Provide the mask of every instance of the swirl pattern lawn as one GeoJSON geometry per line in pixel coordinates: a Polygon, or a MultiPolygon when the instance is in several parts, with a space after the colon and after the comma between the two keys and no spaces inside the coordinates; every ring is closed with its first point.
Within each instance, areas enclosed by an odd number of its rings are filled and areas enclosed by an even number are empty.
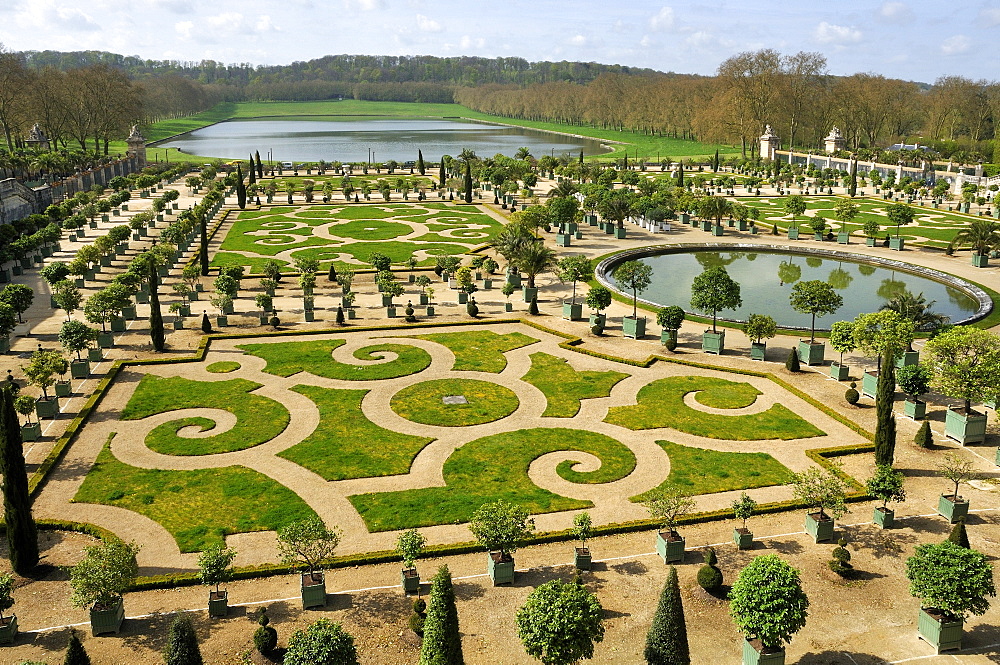
{"type": "Polygon", "coordinates": [[[553,417],[572,418],[578,413],[583,399],[607,397],[614,385],[630,375],[621,372],[576,371],[567,360],[544,353],[531,354],[531,368],[521,379],[542,391],[546,398],[546,407],[542,417],[553,417]]]}
{"type": "Polygon", "coordinates": [[[708,413],[690,407],[682,400],[689,392],[697,392],[696,400],[712,408],[741,408],[751,405],[760,393],[751,385],[712,377],[694,376],[677,376],[650,382],[639,391],[636,405],[614,407],[610,409],[605,421],[635,430],[641,430],[667,427],[698,436],[718,439],[747,441],[777,439],[786,440],[821,436],[825,433],[780,404],[775,404],[761,413],[732,416],[708,413]]]}
{"type": "Polygon", "coordinates": [[[503,371],[507,363],[504,353],[538,342],[539,340],[520,333],[499,334],[488,330],[450,333],[436,333],[413,336],[421,339],[441,344],[452,351],[456,358],[453,370],[460,371],[476,371],[498,373],[503,371]]]}
{"type": "Polygon", "coordinates": [[[210,418],[186,418],[161,424],[147,435],[146,444],[153,451],[168,455],[203,455],[229,452],[246,449],[271,440],[285,430],[289,422],[289,412],[282,404],[269,398],[249,393],[262,385],[243,379],[233,379],[222,381],[199,381],[178,377],[164,377],[148,374],[143,377],[122,413],[121,420],[134,420],[172,411],[190,408],[206,408],[226,410],[233,414],[237,421],[233,428],[217,435],[203,438],[188,438],[177,436],[177,430],[185,426],[198,425],[204,431],[216,425],[210,418]]]}
{"type": "Polygon", "coordinates": [[[530,464],[541,455],[557,451],[584,452],[601,459],[601,467],[591,472],[568,471],[569,465],[559,464],[558,471],[567,481],[585,483],[606,483],[616,481],[630,474],[636,466],[636,458],[628,447],[605,435],[584,430],[557,428],[534,428],[487,436],[467,443],[452,454],[444,465],[443,472],[446,487],[432,487],[392,492],[360,494],[348,497],[371,531],[382,531],[467,522],[473,513],[484,503],[502,499],[521,505],[533,514],[547,513],[592,507],[592,502],[564,497],[536,486],[527,475],[530,464]]]}
{"type": "Polygon", "coordinates": [[[333,351],[346,343],[343,339],[299,341],[241,345],[236,347],[248,354],[264,359],[267,363],[264,371],[278,376],[287,377],[300,372],[308,372],[316,376],[333,379],[362,381],[388,379],[415,374],[424,370],[431,364],[431,356],[425,351],[417,347],[397,344],[373,344],[356,350],[353,355],[360,360],[379,360],[386,353],[396,354],[396,358],[388,362],[352,365],[339,362],[332,358],[333,351]]]}
{"type": "Polygon", "coordinates": [[[405,419],[422,424],[450,427],[472,426],[495,421],[510,415],[519,407],[519,401],[515,393],[506,387],[485,381],[466,379],[437,379],[412,385],[402,389],[393,396],[390,403],[392,410],[405,419]],[[468,401],[463,404],[444,404],[444,398],[448,396],[462,396],[468,401]]]}

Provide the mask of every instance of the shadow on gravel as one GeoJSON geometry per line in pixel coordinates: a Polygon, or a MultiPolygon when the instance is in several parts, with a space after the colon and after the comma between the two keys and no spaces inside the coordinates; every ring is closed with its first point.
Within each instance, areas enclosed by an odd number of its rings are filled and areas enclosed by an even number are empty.
{"type": "Polygon", "coordinates": [[[798,665],[883,665],[887,662],[879,657],[869,654],[865,654],[853,652],[831,651],[825,651],[817,653],[807,653],[799,657],[797,661],[798,665]]]}
{"type": "Polygon", "coordinates": [[[649,569],[645,564],[639,561],[631,561],[612,565],[607,568],[611,571],[618,574],[632,576],[645,574],[649,569]]]}

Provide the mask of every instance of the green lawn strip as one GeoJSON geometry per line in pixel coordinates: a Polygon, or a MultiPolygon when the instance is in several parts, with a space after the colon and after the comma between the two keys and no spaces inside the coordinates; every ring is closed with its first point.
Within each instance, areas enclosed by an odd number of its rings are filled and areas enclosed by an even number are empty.
{"type": "Polygon", "coordinates": [[[414,337],[444,345],[454,353],[456,359],[453,370],[460,371],[475,371],[499,373],[505,369],[507,361],[503,353],[538,342],[539,340],[517,332],[502,334],[497,334],[491,330],[415,335],[414,337]]]}
{"type": "Polygon", "coordinates": [[[220,361],[211,364],[206,367],[206,371],[213,373],[229,373],[240,369],[241,365],[239,362],[233,361],[220,361]]]}
{"type": "Polygon", "coordinates": [[[386,240],[407,235],[413,232],[413,226],[393,221],[379,220],[355,220],[328,227],[331,235],[352,239],[367,240],[386,240]]]}
{"type": "Polygon", "coordinates": [[[572,418],[578,413],[583,399],[607,397],[614,385],[630,375],[611,371],[579,371],[574,369],[566,359],[540,352],[531,354],[531,368],[521,379],[534,386],[543,392],[547,402],[543,417],[555,417],[572,418]]]}
{"type": "Polygon", "coordinates": [[[106,444],[72,501],[80,503],[90,503],[121,507],[148,517],[163,526],[175,539],[181,552],[201,551],[211,544],[222,543],[224,535],[276,529],[293,521],[315,516],[314,511],[292,491],[267,476],[242,466],[192,470],[143,469],[128,465],[117,459],[106,444]]]}
{"type": "Polygon", "coordinates": [[[412,385],[402,389],[393,396],[390,403],[392,410],[405,419],[424,424],[449,427],[462,427],[492,422],[508,416],[518,408],[519,401],[515,393],[506,387],[485,381],[469,379],[436,379],[412,385]],[[442,399],[447,396],[464,396],[468,404],[445,404],[442,399]]]}
{"type": "Polygon", "coordinates": [[[630,498],[634,502],[643,502],[653,493],[668,486],[677,486],[692,496],[735,490],[787,484],[791,481],[791,471],[767,453],[758,452],[748,453],[724,452],[686,446],[666,441],[657,441],[670,457],[670,472],[666,480],[658,488],[630,498]]]}
{"type": "Polygon", "coordinates": [[[433,487],[393,492],[360,494],[348,497],[372,532],[466,522],[483,503],[503,499],[525,507],[531,514],[537,514],[592,507],[592,502],[566,498],[535,486],[528,477],[528,468],[533,461],[544,454],[564,450],[588,453],[602,459],[601,468],[589,473],[573,472],[566,480],[583,483],[605,483],[619,480],[632,472],[636,464],[635,456],[625,445],[605,435],[588,431],[556,428],[534,428],[488,436],[467,443],[455,451],[444,464],[443,473],[447,487],[433,487]]]}
{"type": "MultiPolygon", "coordinates": [[[[164,377],[148,374],[143,377],[122,413],[121,420],[135,420],[162,413],[189,408],[212,408],[225,410],[237,417],[237,423],[232,429],[211,437],[190,439],[176,436],[178,426],[175,422],[163,423],[147,435],[146,444],[151,450],[168,455],[199,455],[220,453],[246,449],[273,439],[288,426],[290,416],[286,408],[275,400],[249,393],[262,385],[245,379],[232,379],[224,381],[199,381],[178,377],[164,377]]],[[[204,422],[214,424],[210,419],[200,419],[204,422]]]]}
{"type": "Polygon", "coordinates": [[[734,391],[746,391],[739,383],[712,377],[680,376],[655,380],[639,390],[636,405],[610,408],[605,421],[635,430],[668,427],[697,436],[728,440],[740,440],[795,439],[822,436],[823,432],[780,404],[775,404],[765,411],[757,414],[730,416],[713,414],[693,409],[684,403],[683,398],[688,392],[703,391],[696,398],[703,404],[717,408],[738,408],[746,405],[747,392],[741,392],[739,397],[730,397],[734,391]]]}
{"type": "Polygon", "coordinates": [[[301,442],[282,452],[280,456],[316,473],[329,481],[406,474],[416,454],[435,439],[402,434],[385,429],[369,421],[361,412],[361,403],[368,390],[331,389],[298,384],[293,390],[307,397],[317,405],[320,413],[320,423],[316,430],[301,442]]]}
{"type": "Polygon", "coordinates": [[[252,253],[270,257],[284,251],[314,246],[327,246],[335,243],[327,238],[323,238],[312,235],[312,230],[308,228],[288,229],[270,229],[260,226],[267,221],[254,220],[250,221],[238,221],[234,223],[220,246],[220,250],[252,253]],[[251,235],[251,232],[262,231],[262,235],[251,235]]]}
{"type": "Polygon", "coordinates": [[[237,348],[246,353],[264,359],[267,363],[264,372],[280,376],[287,377],[300,372],[308,372],[316,376],[333,379],[362,381],[388,379],[415,374],[424,370],[431,364],[431,356],[425,351],[417,347],[398,344],[373,344],[356,350],[352,356],[360,360],[377,360],[386,352],[396,353],[398,358],[384,363],[360,365],[347,364],[336,361],[332,358],[332,352],[347,342],[342,339],[238,345],[237,348]]]}

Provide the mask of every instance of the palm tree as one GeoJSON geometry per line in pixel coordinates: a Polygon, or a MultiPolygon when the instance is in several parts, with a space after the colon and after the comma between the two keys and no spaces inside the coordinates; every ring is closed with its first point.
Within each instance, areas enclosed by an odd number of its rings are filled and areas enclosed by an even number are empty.
{"type": "Polygon", "coordinates": [[[536,275],[553,270],[556,266],[556,251],[544,246],[543,242],[534,241],[520,246],[511,258],[512,262],[527,276],[528,288],[534,288],[536,275]]]}
{"type": "Polygon", "coordinates": [[[1000,249],[1000,223],[984,219],[977,219],[970,223],[969,226],[957,232],[949,247],[953,250],[957,247],[967,244],[971,246],[974,254],[979,255],[988,255],[990,251],[1000,249]]]}
{"type": "Polygon", "coordinates": [[[569,197],[578,191],[577,187],[570,179],[565,179],[561,182],[558,185],[550,191],[549,196],[556,197],[569,197]]]}
{"type": "MultiPolygon", "coordinates": [[[[906,289],[894,296],[879,309],[884,310],[890,310],[896,312],[905,319],[913,322],[916,330],[932,331],[950,322],[949,316],[930,311],[936,301],[927,302],[922,292],[916,295],[906,289]]],[[[908,345],[908,351],[912,351],[912,345],[908,345]]]]}
{"type": "Polygon", "coordinates": [[[516,265],[515,258],[520,250],[525,246],[536,242],[535,237],[528,232],[522,227],[514,226],[507,226],[499,233],[494,238],[489,245],[509,263],[516,265]]]}
{"type": "Polygon", "coordinates": [[[528,147],[520,147],[517,151],[515,155],[515,159],[519,160],[523,160],[531,156],[531,153],[528,147]]]}

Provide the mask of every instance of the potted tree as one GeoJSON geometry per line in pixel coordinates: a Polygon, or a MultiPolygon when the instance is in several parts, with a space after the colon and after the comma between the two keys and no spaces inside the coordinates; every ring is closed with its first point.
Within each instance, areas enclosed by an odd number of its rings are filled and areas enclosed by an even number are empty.
{"type": "Polygon", "coordinates": [[[786,198],[784,205],[785,212],[791,216],[791,222],[788,227],[788,238],[795,240],[799,238],[798,216],[803,214],[807,207],[805,199],[799,195],[791,195],[786,198]]]}
{"type": "Polygon", "coordinates": [[[677,344],[677,335],[680,327],[685,318],[686,314],[681,307],[675,305],[661,308],[657,311],[657,324],[662,327],[661,338],[661,344],[671,351],[675,351],[677,344]]]}
{"type": "Polygon", "coordinates": [[[763,340],[773,338],[777,333],[777,323],[773,318],[767,315],[755,314],[751,314],[744,326],[744,332],[751,341],[751,359],[763,361],[766,359],[766,344],[763,340]]]}
{"type": "Polygon", "coordinates": [[[210,303],[218,310],[219,314],[216,318],[216,325],[221,328],[228,326],[228,317],[225,312],[232,310],[233,300],[229,295],[218,291],[216,294],[210,297],[210,303]]]}
{"type": "Polygon", "coordinates": [[[757,502],[744,492],[743,492],[738,500],[733,501],[731,508],[735,519],[742,520],[743,527],[734,528],[733,537],[734,542],[740,550],[747,550],[752,548],[753,544],[753,533],[747,528],[747,520],[750,518],[757,507],[757,502]]]}
{"type": "Polygon", "coordinates": [[[712,315],[712,331],[704,331],[702,348],[705,352],[721,355],[724,351],[725,331],[718,332],[716,327],[717,313],[722,310],[735,309],[741,306],[740,285],[730,277],[724,267],[717,266],[707,269],[694,278],[692,286],[692,295],[690,303],[693,308],[712,315]]]}
{"type": "Polygon", "coordinates": [[[925,544],[917,546],[915,553],[906,560],[906,576],[910,583],[910,594],[921,601],[918,619],[918,635],[936,649],[936,653],[961,648],[965,618],[970,614],[983,615],[989,608],[989,597],[996,596],[992,565],[984,554],[949,541],[938,544],[925,544]]]}
{"type": "Polygon", "coordinates": [[[515,565],[513,554],[516,550],[520,541],[528,537],[534,529],[534,520],[529,519],[527,509],[500,499],[480,506],[470,520],[469,527],[475,538],[488,551],[488,571],[494,585],[513,583],[515,565]]]}
{"type": "Polygon", "coordinates": [[[946,395],[964,400],[963,406],[949,408],[946,414],[945,435],[963,444],[985,441],[987,414],[972,410],[971,401],[982,402],[994,397],[1000,384],[1000,336],[988,331],[968,326],[957,326],[927,341],[924,348],[924,364],[932,371],[931,387],[946,395]]]}
{"type": "Polygon", "coordinates": [[[840,360],[831,363],[831,376],[840,382],[848,379],[850,374],[850,367],[844,364],[843,359],[844,353],[853,352],[856,348],[854,337],[854,329],[853,322],[849,321],[836,321],[831,326],[829,340],[831,347],[836,351],[840,353],[840,360]]]}
{"type": "Polygon", "coordinates": [[[210,590],[208,604],[209,616],[218,618],[225,617],[228,613],[228,591],[219,589],[222,584],[231,580],[233,576],[232,564],[237,554],[235,550],[231,549],[220,543],[208,546],[199,556],[198,562],[202,584],[215,587],[214,591],[210,590]]]}
{"type": "Polygon", "coordinates": [[[612,274],[619,289],[632,291],[633,313],[631,317],[626,316],[622,318],[623,336],[639,339],[645,335],[646,317],[637,317],[637,294],[645,290],[651,283],[652,273],[652,267],[637,260],[629,260],[619,265],[612,274]]]}
{"type": "Polygon", "coordinates": [[[594,271],[593,262],[584,256],[567,256],[558,261],[558,278],[564,283],[568,281],[572,283],[572,294],[570,303],[562,302],[563,318],[573,321],[579,320],[582,316],[582,304],[576,304],[576,290],[577,282],[593,279],[594,271]]]}
{"type": "Polygon", "coordinates": [[[663,558],[665,563],[679,562],[683,561],[685,547],[685,540],[674,528],[678,519],[687,514],[695,505],[695,501],[684,492],[675,486],[666,485],[653,490],[646,495],[646,499],[643,503],[653,520],[657,521],[661,528],[657,530],[656,549],[657,553],[663,558]]]}
{"type": "Polygon", "coordinates": [[[730,614],[736,626],[745,636],[743,644],[743,665],[784,665],[785,659],[784,645],[805,625],[809,601],[801,586],[799,572],[777,555],[771,554],[756,557],[741,570],[729,594],[730,614]]]}
{"type": "Polygon", "coordinates": [[[60,353],[58,360],[53,356],[53,367],[54,371],[59,377],[54,384],[54,389],[56,397],[70,397],[72,390],[72,385],[70,380],[65,379],[66,374],[69,370],[69,363],[60,353]]]}
{"type": "Polygon", "coordinates": [[[260,321],[261,325],[266,325],[269,318],[267,313],[273,310],[273,297],[266,293],[260,293],[255,295],[255,305],[260,308],[260,321]]]}
{"type": "Polygon", "coordinates": [[[91,343],[97,339],[97,330],[92,328],[81,322],[73,320],[63,322],[59,332],[59,340],[64,349],[77,355],[70,363],[71,378],[88,378],[90,365],[89,359],[81,358],[81,351],[88,348],[91,343]]]}
{"type": "Polygon", "coordinates": [[[483,274],[483,289],[488,290],[492,288],[493,284],[493,276],[499,268],[499,264],[491,257],[486,257],[481,266],[483,274]]]}
{"type": "Polygon", "coordinates": [[[590,570],[592,565],[592,560],[591,553],[587,545],[587,540],[593,535],[592,519],[589,513],[585,512],[581,512],[574,516],[573,523],[572,533],[575,538],[580,541],[580,546],[574,549],[574,565],[579,570],[590,570]]]}
{"type": "Polygon", "coordinates": [[[22,441],[29,442],[37,441],[41,436],[41,431],[40,422],[31,423],[30,415],[35,412],[35,400],[31,397],[27,395],[19,395],[14,400],[14,406],[16,411],[26,418],[26,422],[21,427],[21,435],[22,441]]]}
{"type": "MultiPolygon", "coordinates": [[[[459,267],[455,274],[455,280],[458,286],[459,291],[458,296],[458,304],[467,304],[469,299],[470,294],[475,292],[477,288],[474,281],[471,267],[467,266],[459,267]]],[[[387,285],[383,285],[383,292],[384,292],[387,285]]]]}
{"type": "Polygon", "coordinates": [[[910,224],[914,218],[913,208],[909,205],[904,203],[895,203],[887,206],[886,210],[889,221],[896,225],[896,233],[895,237],[890,239],[890,249],[902,251],[904,247],[904,239],[899,235],[899,226],[910,224]]]}
{"type": "Polygon", "coordinates": [[[527,284],[522,290],[523,301],[528,303],[537,298],[537,289],[535,281],[536,277],[555,268],[556,264],[556,254],[555,250],[545,247],[541,241],[529,241],[517,245],[511,258],[520,271],[524,272],[527,278],[527,284]]]}
{"type": "MultiPolygon", "coordinates": [[[[426,275],[420,275],[415,278],[414,283],[420,288],[419,301],[418,301],[421,306],[425,306],[428,304],[427,289],[430,286],[431,282],[430,278],[426,275]]],[[[506,294],[509,298],[510,293],[513,293],[513,288],[510,292],[506,294]]]]}
{"type": "Polygon", "coordinates": [[[282,556],[282,562],[289,565],[304,565],[307,570],[301,574],[301,595],[303,610],[326,605],[326,588],[324,575],[320,567],[324,561],[330,558],[340,542],[341,534],[338,528],[328,528],[318,516],[292,522],[278,530],[277,535],[278,549],[282,556]]]}
{"type": "Polygon", "coordinates": [[[834,208],[834,214],[837,219],[842,222],[837,237],[838,244],[850,244],[850,231],[848,225],[860,212],[860,207],[849,200],[842,200],[837,203],[834,208]]]}
{"type": "Polygon", "coordinates": [[[47,351],[39,349],[32,354],[31,360],[27,366],[21,367],[29,383],[42,389],[42,396],[36,400],[36,411],[39,418],[47,417],[55,418],[58,413],[58,397],[47,395],[47,389],[55,383],[55,375],[60,367],[64,366],[66,362],[62,355],[55,351],[47,351]]]}
{"type": "Polygon", "coordinates": [[[123,594],[133,586],[138,574],[137,554],[139,550],[139,545],[114,539],[110,539],[97,545],[86,547],[84,559],[70,569],[70,582],[72,590],[71,602],[76,607],[89,607],[92,635],[98,635],[110,632],[119,633],[124,616],[123,594]]]}
{"type": "Polygon", "coordinates": [[[599,285],[591,288],[588,292],[585,303],[593,312],[589,317],[589,324],[593,333],[598,335],[603,333],[606,321],[606,317],[602,312],[612,303],[612,295],[610,290],[603,286],[599,285]]]}
{"type": "Polygon", "coordinates": [[[882,501],[882,506],[875,506],[873,514],[873,521],[883,529],[893,528],[894,520],[894,511],[887,507],[888,501],[901,502],[905,500],[904,477],[902,473],[887,465],[878,465],[873,476],[867,480],[866,487],[868,494],[874,498],[882,501]]]}
{"type": "Polygon", "coordinates": [[[823,363],[825,355],[825,344],[815,342],[815,324],[817,315],[824,316],[833,313],[843,305],[843,298],[835,291],[831,285],[820,280],[799,281],[793,285],[790,294],[790,304],[793,309],[798,312],[811,315],[810,341],[800,340],[798,347],[800,361],[809,365],[818,365],[823,363]]]}
{"type": "Polygon", "coordinates": [[[845,485],[839,476],[833,472],[813,466],[803,472],[793,474],[792,482],[794,497],[807,505],[805,524],[807,532],[814,537],[815,543],[832,540],[836,519],[848,512],[845,505],[845,485]]]}
{"type": "Polygon", "coordinates": [[[401,556],[404,566],[401,572],[401,583],[405,594],[418,593],[420,588],[420,576],[415,567],[415,562],[420,555],[426,543],[425,537],[414,528],[401,533],[398,538],[396,548],[397,553],[401,556]]]}
{"type": "Polygon", "coordinates": [[[14,309],[6,303],[0,302],[0,353],[7,353],[10,349],[10,341],[9,337],[17,325],[14,309]]]}
{"type": "Polygon", "coordinates": [[[863,223],[863,231],[866,236],[866,246],[872,247],[876,246],[877,238],[881,230],[879,222],[876,219],[870,218],[863,223]]]}
{"type": "Polygon", "coordinates": [[[930,391],[930,372],[925,365],[905,365],[896,369],[896,380],[903,392],[907,395],[908,399],[904,401],[904,414],[915,420],[923,420],[926,415],[926,403],[918,398],[930,391]]]}
{"type": "Polygon", "coordinates": [[[7,616],[3,616],[3,612],[9,609],[15,604],[15,600],[12,595],[14,580],[14,576],[9,573],[0,574],[0,644],[11,645],[14,643],[18,630],[17,618],[15,614],[11,614],[7,616]]]}
{"type": "Polygon", "coordinates": [[[959,495],[959,487],[961,483],[982,479],[982,475],[974,470],[971,461],[964,460],[954,454],[948,454],[938,466],[939,474],[954,484],[952,494],[942,494],[939,498],[937,512],[953,523],[968,516],[969,501],[959,495]]]}

